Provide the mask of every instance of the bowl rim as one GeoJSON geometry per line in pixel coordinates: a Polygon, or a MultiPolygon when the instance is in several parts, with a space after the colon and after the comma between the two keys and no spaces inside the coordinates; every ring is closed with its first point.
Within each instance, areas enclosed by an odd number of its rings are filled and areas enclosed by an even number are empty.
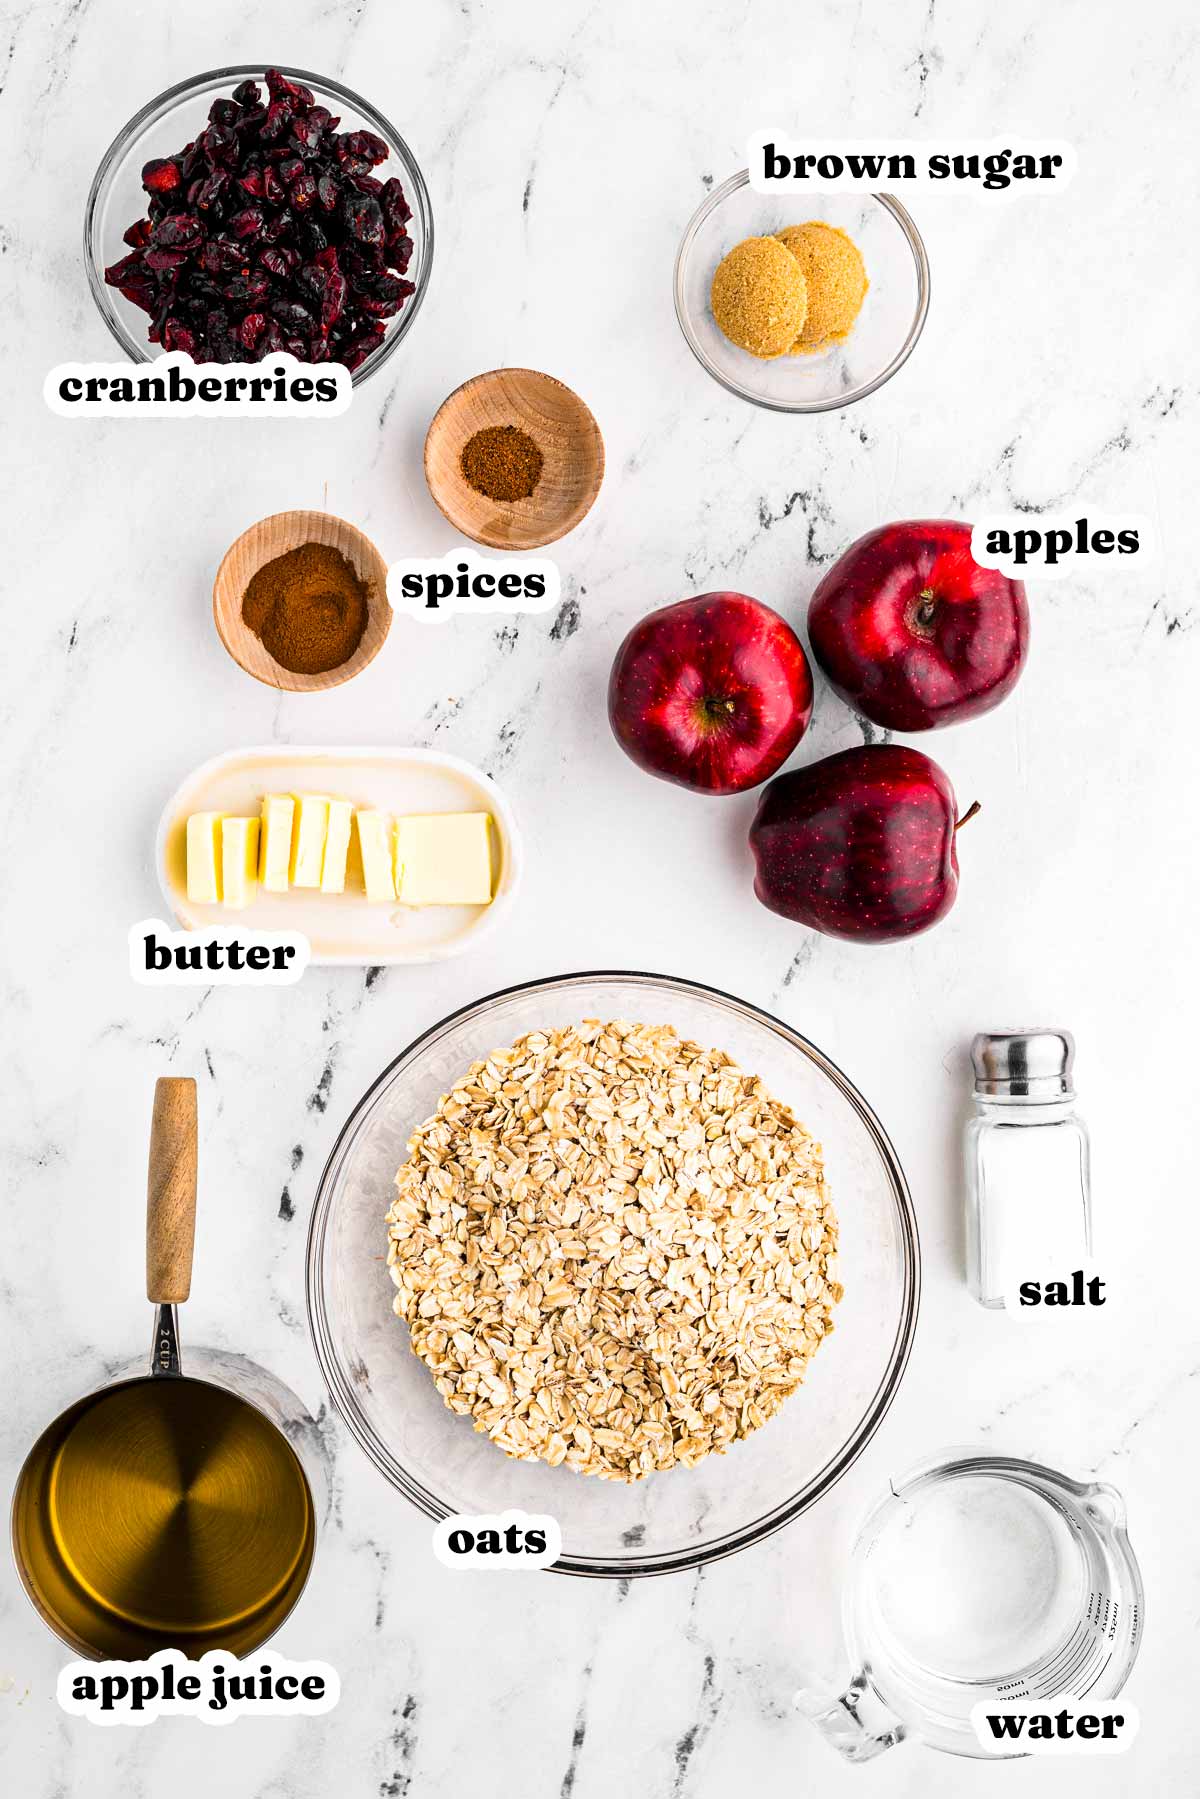
{"type": "Polygon", "coordinates": [[[843,409],[872,394],[891,379],[909,358],[924,329],[930,302],[930,267],[924,242],[910,214],[895,196],[881,192],[869,195],[898,223],[912,254],[917,276],[917,307],[907,334],[898,351],[877,375],[847,392],[822,400],[784,401],[765,396],[727,375],[708,358],[693,328],[684,299],[684,267],[701,226],[726,198],[749,183],[749,169],[737,171],[705,197],[687,224],[675,260],[673,278],[675,314],[682,333],[695,358],[713,379],[736,396],[764,409],[787,414],[810,414],[843,409]]]}
{"type": "Polygon", "coordinates": [[[378,1075],[351,1111],[336,1138],[317,1185],[309,1221],[305,1271],[305,1303],[310,1335],[319,1367],[337,1413],[368,1460],[427,1518],[439,1522],[454,1514],[409,1474],[363,1420],[336,1356],[321,1270],[332,1210],[333,1183],[350,1144],[401,1065],[455,1025],[501,1001],[532,992],[550,992],[580,982],[642,982],[717,1002],[767,1027],[810,1058],[849,1103],[866,1128],[887,1174],[900,1229],[902,1269],[899,1323],[882,1376],[859,1421],[842,1446],[794,1497],[744,1526],[701,1546],[656,1554],[600,1557],[564,1553],[549,1571],[592,1578],[642,1577],[692,1570],[727,1557],[769,1537],[824,1497],[853,1465],[880,1426],[898,1391],[915,1337],[921,1289],[921,1255],[915,1209],[899,1157],[874,1110],[836,1064],[798,1031],[762,1008],[710,984],[647,970],[580,969],[511,984],[453,1010],[416,1037],[378,1075]]]}
{"type": "MultiPolygon", "coordinates": [[[[101,157],[90,186],[85,207],[83,234],[84,263],[91,295],[111,336],[134,364],[154,362],[156,346],[136,341],[112,306],[111,291],[103,281],[103,260],[98,238],[98,221],[101,199],[106,194],[116,167],[147,126],[177,104],[214,86],[253,78],[264,81],[267,64],[238,64],[208,70],[170,86],[142,106],[116,134],[101,157]]],[[[333,78],[283,63],[271,63],[282,74],[335,97],[367,122],[389,145],[390,155],[398,152],[406,173],[405,193],[421,226],[422,255],[413,292],[384,341],[351,375],[352,387],[359,386],[382,366],[411,327],[427,291],[433,262],[434,228],[430,198],[422,170],[405,139],[379,110],[352,89],[333,78]]]]}

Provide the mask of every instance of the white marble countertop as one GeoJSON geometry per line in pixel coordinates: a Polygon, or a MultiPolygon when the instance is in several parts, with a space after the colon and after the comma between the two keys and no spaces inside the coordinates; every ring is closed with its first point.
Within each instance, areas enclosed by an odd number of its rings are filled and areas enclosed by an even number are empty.
{"type": "MultiPolygon", "coordinates": [[[[52,1689],[63,1658],[0,1557],[0,1739],[9,1789],[23,1799],[365,1796],[702,1799],[752,1788],[861,1795],[1194,1793],[1200,1782],[1192,1716],[1200,1551],[1195,1533],[1198,1213],[1178,1074],[1193,1045],[1197,852],[1190,784],[1200,633],[1185,529],[1193,511],[1199,377],[1191,322],[1197,273],[1180,146],[1198,71],[1195,27],[1186,7],[869,5],[562,5],[552,9],[476,0],[147,8],[136,20],[113,0],[10,5],[0,35],[7,592],[0,754],[6,866],[0,897],[3,1018],[2,1488],[51,1414],[141,1348],[144,1150],[154,1076],[196,1074],[202,1106],[202,1219],[186,1336],[260,1358],[320,1409],[337,1487],[312,1583],[276,1646],[338,1666],[345,1697],[328,1718],[100,1732],[59,1712],[52,1689]],[[708,980],[778,1012],[822,1045],[875,1103],[906,1164],[923,1232],[925,1295],[911,1368],[883,1428],[835,1493],[771,1542],[701,1574],[633,1584],[456,1578],[431,1559],[428,1525],[385,1486],[331,1416],[306,1332],[302,1254],[314,1184],[337,1129],[371,1078],[416,1033],[453,1007],[508,982],[585,966],[639,966],[708,980]],[[1142,510],[1158,522],[1159,562],[1033,588],[1033,659],[1015,696],[993,715],[925,742],[983,813],[964,842],[958,907],[936,931],[900,948],[856,947],[803,933],[754,903],[744,837],[755,798],[709,803],[641,776],[608,738],[601,701],[612,651],[636,615],[693,591],[733,584],[800,620],[819,571],[862,530],[889,517],[974,515],[982,506],[1142,510]],[[343,418],[322,423],[62,421],[43,407],[40,381],[53,362],[112,354],[80,268],[79,221],[93,167],[115,129],[153,93],[201,69],[264,54],[341,77],[400,124],[428,176],[439,234],[432,289],[410,340],[343,418]],[[836,1635],[836,1568],[887,1476],[942,1445],[999,1445],[1120,1486],[1147,1584],[1148,1631],[1130,1686],[1143,1729],[1128,1759],[1013,1763],[1002,1775],[908,1744],[863,1770],[844,1767],[789,1708],[799,1666],[836,1635]],[[158,808],[186,770],[218,750],[258,742],[434,744],[499,775],[521,811],[532,855],[519,913],[481,954],[427,970],[311,970],[298,990],[147,991],[128,978],[126,930],[158,905],[151,851],[158,808]],[[828,135],[1041,133],[1074,141],[1080,170],[1068,194],[996,204],[953,194],[912,202],[932,257],[934,305],[918,352],[892,385],[847,413],[802,421],[755,411],[722,392],[691,359],[674,321],[669,275],[679,234],[707,184],[739,167],[751,128],[788,119],[828,135]],[[387,555],[440,553],[455,543],[421,479],[422,435],[443,395],[472,372],[507,362],[549,369],[591,401],[607,440],[608,474],[595,512],[557,551],[568,597],[557,617],[396,625],[383,655],[350,688],[282,701],[234,668],[211,627],[210,577],[230,539],[260,515],[324,505],[365,527],[387,555]],[[1102,1241],[1135,1275],[1101,1322],[1047,1339],[979,1311],[964,1287],[957,1152],[973,1030],[1036,1017],[1075,1030],[1082,1105],[1092,1124],[1102,1241]]],[[[822,689],[804,758],[862,741],[855,718],[822,689]]]]}

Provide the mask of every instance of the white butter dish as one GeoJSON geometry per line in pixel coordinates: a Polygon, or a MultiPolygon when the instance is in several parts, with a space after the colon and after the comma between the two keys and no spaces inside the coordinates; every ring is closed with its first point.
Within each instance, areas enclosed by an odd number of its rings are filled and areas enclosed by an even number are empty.
{"type": "Polygon", "coordinates": [[[510,912],[521,875],[522,849],[511,804],[488,775],[463,760],[430,749],[320,748],[273,745],[234,750],[204,763],[185,779],[165,808],[157,832],[156,861],[162,893],[177,922],[189,930],[235,923],[245,930],[297,931],[309,938],[312,962],[320,964],[415,964],[448,959],[476,947],[510,912]],[[197,812],[257,816],[265,794],[306,793],[341,796],[360,809],[373,808],[395,817],[422,813],[487,812],[492,820],[493,897],[489,905],[411,906],[368,902],[352,857],[343,894],[293,888],[284,894],[259,888],[251,904],[237,910],[188,900],[186,872],[187,818],[197,812]]]}

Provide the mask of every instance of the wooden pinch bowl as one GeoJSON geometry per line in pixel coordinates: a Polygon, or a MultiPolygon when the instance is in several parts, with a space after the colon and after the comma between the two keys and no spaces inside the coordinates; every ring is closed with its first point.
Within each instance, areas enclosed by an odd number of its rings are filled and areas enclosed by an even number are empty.
{"type": "Polygon", "coordinates": [[[556,378],[530,369],[508,368],[478,374],[452,392],[437,411],[425,439],[424,468],[431,496],[450,523],[465,536],[489,547],[513,551],[533,550],[557,540],[575,528],[591,508],[604,477],[604,443],[594,416],[579,396],[556,378]],[[534,494],[517,501],[495,501],[475,491],[464,477],[460,461],[463,447],[479,430],[499,426],[515,426],[533,437],[545,459],[534,494]]]}
{"type": "Polygon", "coordinates": [[[351,679],[372,661],[386,638],[393,618],[386,591],[387,565],[373,543],[353,525],[327,512],[291,510],[264,518],[241,534],[226,552],[215,577],[213,593],[214,622],[224,647],[243,670],[264,684],[285,692],[325,691],[351,679]],[[265,564],[308,543],[317,543],[337,549],[352,565],[367,591],[368,621],[358,647],[346,661],[335,668],[319,674],[295,673],[279,665],[242,617],[243,595],[254,576],[265,564]]]}

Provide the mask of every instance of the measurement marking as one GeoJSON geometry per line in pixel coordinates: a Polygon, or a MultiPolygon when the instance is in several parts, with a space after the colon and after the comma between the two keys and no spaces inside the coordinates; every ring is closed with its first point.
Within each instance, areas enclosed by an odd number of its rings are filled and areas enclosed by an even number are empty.
{"type": "Polygon", "coordinates": [[[1114,1659],[1110,1654],[1105,1656],[1091,1683],[1083,1689],[1079,1696],[1080,1700],[1084,1699],[1101,1679],[1114,1659]]]}

